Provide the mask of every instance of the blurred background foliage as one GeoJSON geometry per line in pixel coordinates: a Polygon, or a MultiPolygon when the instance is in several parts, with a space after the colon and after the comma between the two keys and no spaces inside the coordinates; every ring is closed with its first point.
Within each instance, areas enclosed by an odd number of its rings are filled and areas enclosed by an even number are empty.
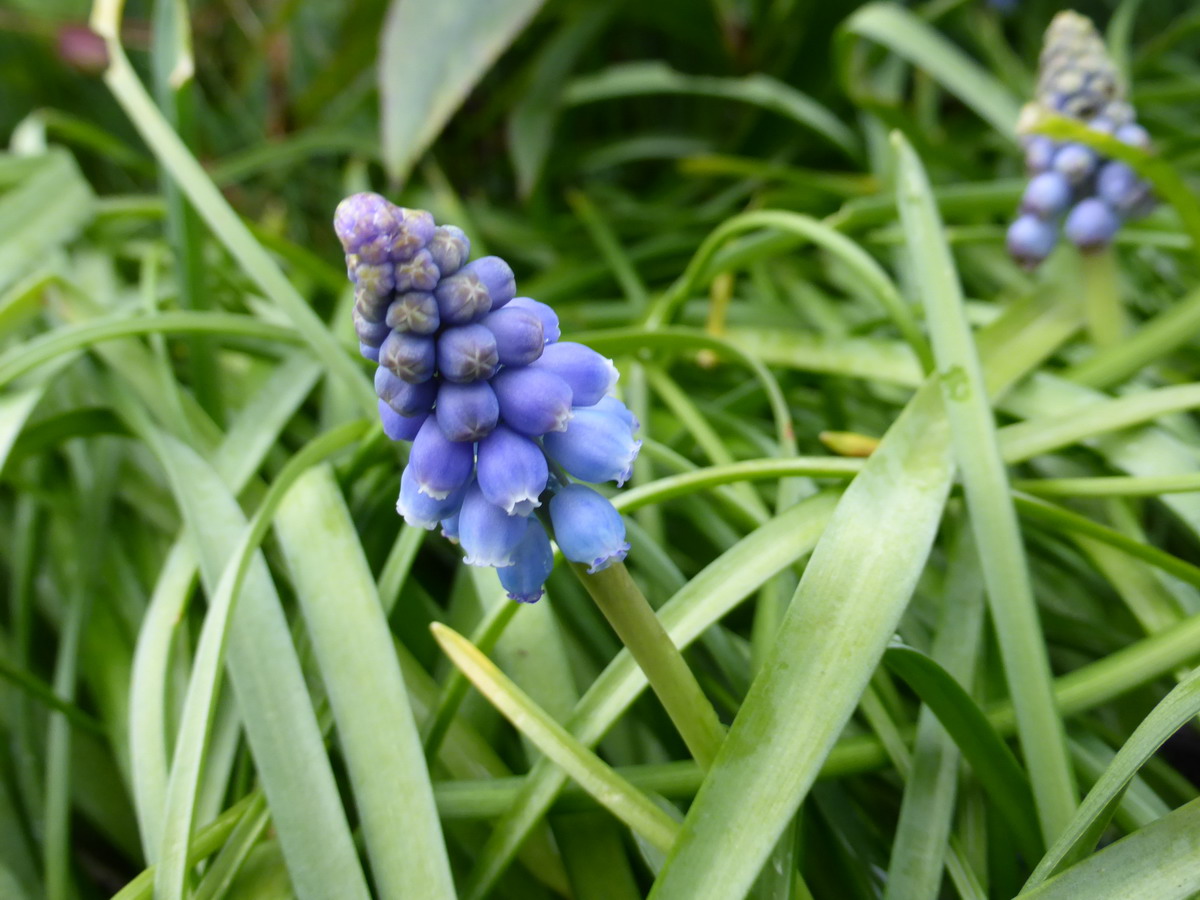
{"type": "MultiPolygon", "coordinates": [[[[339,198],[369,188],[463,226],[477,249],[510,260],[523,292],[557,306],[569,336],[637,323],[716,227],[747,208],[804,212],[856,239],[917,300],[895,208],[888,129],[902,130],[927,166],[976,326],[1033,297],[1080,290],[1066,250],[1033,276],[1007,260],[1002,238],[1023,186],[1014,134],[994,126],[1030,94],[1043,29],[1062,4],[1025,0],[1007,17],[979,2],[944,0],[904,7],[907,30],[877,30],[900,5],[767,0],[548,1],[485,35],[496,61],[450,85],[435,66],[468,46],[469,34],[429,43],[385,25],[408,1],[201,0],[188,6],[195,79],[171,90],[173,51],[149,2],[128,3],[120,39],[209,177],[350,356],[349,296],[329,218],[339,198]],[[424,79],[451,92],[436,109],[415,86],[424,79]],[[380,92],[379,73],[403,73],[380,92]]],[[[87,27],[88,4],[74,0],[9,0],[0,6],[0,132],[13,152],[0,159],[0,325],[3,349],[5,459],[0,474],[0,555],[4,569],[0,846],[12,896],[110,896],[148,864],[133,801],[128,729],[134,646],[181,523],[178,499],[143,435],[130,442],[131,403],[208,459],[242,413],[274,411],[234,493],[250,513],[296,453],[316,437],[362,416],[354,390],[306,364],[288,319],[249,268],[231,256],[231,232],[211,233],[173,192],[170,179],[103,81],[106,47],[87,27]],[[43,335],[112,314],[191,310],[253,317],[259,324],[119,344],[65,344],[61,379],[52,343],[42,359],[20,353],[43,335]]],[[[779,233],[759,232],[733,240],[675,320],[727,339],[779,373],[798,453],[823,454],[822,431],[883,435],[921,378],[911,351],[844,261],[779,233]]],[[[611,339],[650,440],[636,484],[682,469],[785,454],[767,397],[740,367],[688,343],[657,349],[611,339]]],[[[449,671],[426,627],[434,619],[474,629],[481,605],[448,543],[406,544],[393,509],[397,458],[376,428],[335,470],[360,542],[412,663],[404,668],[433,707],[449,671]]],[[[1195,612],[1195,584],[1153,582],[1151,612],[1136,604],[1149,569],[1122,567],[1045,522],[1025,533],[1051,659],[1057,674],[1095,663],[1195,612]]],[[[1159,154],[1194,192],[1200,182],[1200,17],[1189,2],[1073,4],[1105,25],[1159,154]]],[[[806,842],[796,857],[814,897],[880,897],[904,781],[880,753],[872,765],[821,784],[805,812],[806,842]]],[[[631,568],[659,603],[765,520],[780,492],[770,483],[681,498],[638,512],[631,568]]],[[[563,859],[525,855],[498,895],[631,897],[648,884],[655,859],[608,833],[576,845],[556,831],[563,859]]],[[[1174,209],[1167,204],[1118,238],[1121,290],[1133,321],[1150,320],[1197,288],[1197,257],[1174,209]]],[[[727,721],[737,711],[797,577],[787,568],[688,655],[727,721]]],[[[1096,697],[1075,748],[1089,782],[1170,686],[1177,660],[1157,656],[1147,678],[1096,697]]],[[[1144,546],[1194,561],[1198,546],[1194,508],[1100,498],[1071,507],[1144,546]]],[[[589,685],[619,648],[578,587],[559,570],[550,591],[574,679],[564,704],[589,685]]],[[[1013,896],[1033,866],[1002,827],[972,844],[972,826],[994,825],[973,782],[955,816],[986,896],[1013,896]]],[[[1117,824],[1125,832],[1194,797],[1194,732],[1166,747],[1117,824]]],[[[645,699],[601,747],[613,765],[664,764],[685,754],[661,711],[645,699]]],[[[262,819],[231,866],[236,896],[287,896],[288,879],[262,819]]],[[[477,696],[466,699],[460,719],[491,745],[489,777],[527,770],[527,750],[477,696]]],[[[255,783],[254,763],[233,728],[200,820],[237,807],[255,783]]],[[[943,538],[906,620],[911,643],[930,636],[954,544],[943,538]]],[[[1099,387],[1184,385],[1197,377],[1193,338],[1180,331],[1143,382],[1114,376],[1099,387]]],[[[444,791],[456,875],[465,880],[488,831],[444,791]]],[[[1077,445],[1017,476],[1109,474],[1121,465],[1077,445]]],[[[987,641],[975,696],[983,706],[1004,696],[1004,672],[987,641]]],[[[877,699],[902,726],[915,723],[919,703],[884,678],[877,699]]],[[[189,605],[175,648],[185,660],[204,619],[201,602],[189,605]]],[[[167,686],[166,721],[178,720],[187,667],[180,661],[167,686]]],[[[1066,372],[1092,351],[1064,340],[1048,366],[1066,372]]],[[[1179,415],[1165,429],[1192,448],[1200,445],[1192,419],[1179,415]]],[[[1035,416],[1037,404],[1005,408],[1003,423],[1035,416]]],[[[694,779],[655,789],[680,798],[695,790],[694,779]]],[[[285,569],[279,546],[266,542],[272,571],[285,569]]],[[[851,725],[852,738],[878,728],[873,719],[851,725]]],[[[279,578],[289,613],[296,597],[279,578]]]]}

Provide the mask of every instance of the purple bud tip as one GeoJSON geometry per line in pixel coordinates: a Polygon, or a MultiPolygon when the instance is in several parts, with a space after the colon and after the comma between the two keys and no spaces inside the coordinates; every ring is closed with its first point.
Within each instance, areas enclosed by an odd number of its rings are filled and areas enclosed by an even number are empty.
{"type": "Polygon", "coordinates": [[[354,314],[372,323],[385,322],[388,305],[388,296],[380,296],[371,294],[364,291],[360,287],[355,289],[355,297],[354,314]]]}
{"type": "Polygon", "coordinates": [[[434,292],[442,322],[446,324],[468,324],[477,320],[487,313],[491,307],[491,301],[487,288],[477,275],[468,268],[441,280],[434,292]]]}
{"type": "Polygon", "coordinates": [[[417,384],[428,381],[433,376],[436,361],[435,342],[432,337],[391,330],[381,347],[380,354],[380,364],[406,382],[417,384]]]}
{"type": "Polygon", "coordinates": [[[359,261],[354,267],[352,274],[352,280],[356,287],[356,296],[365,295],[376,298],[386,298],[394,288],[394,266],[390,263],[385,263],[374,265],[359,261]]]}
{"type": "Polygon", "coordinates": [[[352,315],[352,319],[356,334],[361,344],[378,347],[385,341],[390,331],[386,323],[369,321],[356,307],[352,315]]]}
{"type": "Polygon", "coordinates": [[[499,364],[496,338],[488,328],[481,324],[471,324],[446,329],[437,337],[437,366],[440,375],[451,382],[464,383],[491,378],[499,364]]]}
{"type": "Polygon", "coordinates": [[[449,440],[471,442],[484,438],[496,427],[499,416],[499,406],[496,394],[488,382],[478,381],[468,384],[442,383],[437,392],[436,418],[445,435],[449,440]]]}
{"type": "Polygon", "coordinates": [[[515,277],[510,266],[500,257],[488,256],[469,262],[461,272],[469,272],[477,277],[486,289],[490,300],[489,309],[494,310],[501,308],[515,297],[515,277]]]}
{"type": "Polygon", "coordinates": [[[361,261],[370,264],[381,264],[387,262],[390,248],[400,229],[396,208],[380,195],[372,193],[359,193],[350,196],[341,201],[335,211],[334,229],[346,253],[359,255],[361,261]]]}
{"type": "Polygon", "coordinates": [[[398,262],[410,259],[430,242],[435,232],[435,223],[432,215],[428,211],[396,207],[398,225],[396,234],[389,249],[390,258],[398,262]]]}
{"type": "Polygon", "coordinates": [[[470,251],[470,241],[462,230],[453,225],[437,226],[428,248],[443,277],[456,273],[468,259],[470,251]]]}
{"type": "Polygon", "coordinates": [[[395,264],[395,290],[400,293],[412,291],[432,291],[438,284],[440,273],[427,249],[419,249],[410,258],[395,264]]]}
{"type": "Polygon", "coordinates": [[[400,295],[387,306],[385,320],[389,327],[399,331],[425,335],[431,335],[439,329],[440,321],[436,300],[431,292],[408,292],[400,295]]]}

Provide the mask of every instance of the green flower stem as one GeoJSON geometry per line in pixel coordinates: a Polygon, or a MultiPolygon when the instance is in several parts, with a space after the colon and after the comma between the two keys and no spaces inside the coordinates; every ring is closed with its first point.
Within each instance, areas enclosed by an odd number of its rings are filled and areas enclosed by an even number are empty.
{"type": "Polygon", "coordinates": [[[1119,274],[1114,252],[1111,247],[1097,253],[1081,255],[1081,269],[1087,326],[1093,342],[1098,349],[1108,349],[1119,345],[1127,328],[1127,324],[1119,289],[1119,274]]]}
{"type": "Polygon", "coordinates": [[[711,703],[703,692],[679,650],[669,637],[653,610],[622,562],[594,574],[588,574],[584,566],[572,563],[572,568],[644,673],[697,763],[706,770],[710,767],[724,738],[724,730],[711,703]]]}

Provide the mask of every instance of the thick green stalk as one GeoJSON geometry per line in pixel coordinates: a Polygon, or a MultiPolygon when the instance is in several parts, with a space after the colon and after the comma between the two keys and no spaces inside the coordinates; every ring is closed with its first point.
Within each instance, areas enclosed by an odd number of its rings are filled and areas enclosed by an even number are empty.
{"type": "Polygon", "coordinates": [[[1087,326],[1094,345],[1101,350],[1111,348],[1120,344],[1127,327],[1127,322],[1120,295],[1118,270],[1113,249],[1109,247],[1101,252],[1081,255],[1080,260],[1087,326]]]}
{"type": "Polygon", "coordinates": [[[710,767],[724,738],[724,730],[711,703],[704,694],[678,648],[674,644],[622,562],[594,574],[588,574],[585,567],[572,563],[572,568],[640,667],[696,761],[704,770],[710,767]]]}

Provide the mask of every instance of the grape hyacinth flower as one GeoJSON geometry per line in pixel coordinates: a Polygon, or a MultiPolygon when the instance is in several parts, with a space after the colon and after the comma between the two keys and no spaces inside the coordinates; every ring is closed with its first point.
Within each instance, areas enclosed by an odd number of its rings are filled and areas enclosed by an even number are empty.
{"type": "MultiPolygon", "coordinates": [[[[1150,187],[1123,163],[1104,158],[1089,147],[1073,142],[1058,142],[1044,135],[1028,134],[1022,137],[1029,183],[1021,201],[1020,214],[1007,231],[1007,244],[1010,255],[1025,268],[1033,269],[1048,256],[1056,244],[1059,230],[1083,253],[1096,253],[1109,245],[1123,221],[1148,214],[1154,203],[1150,187]]],[[[1018,132],[1039,118],[1043,110],[1083,122],[1091,129],[1143,150],[1150,149],[1150,136],[1138,123],[1116,66],[1108,56],[1104,43],[1089,18],[1067,10],[1056,15],[1047,30],[1039,62],[1039,73],[1035,98],[1023,112],[1018,132]]]]}
{"type": "Polygon", "coordinates": [[[560,341],[559,321],[551,306],[517,295],[513,271],[503,259],[492,256],[469,261],[470,242],[460,228],[437,224],[428,212],[397,207],[378,194],[355,194],[339,203],[333,225],[346,253],[347,272],[356,289],[353,323],[363,357],[376,363],[375,385],[383,430],[392,441],[412,441],[408,463],[401,474],[397,511],[411,527],[440,530],[463,549],[468,564],[495,567],[510,598],[530,604],[540,598],[553,564],[552,536],[567,558],[594,573],[624,559],[629,549],[621,517],[608,499],[583,483],[626,482],[641,444],[634,436],[640,426],[632,413],[612,394],[619,375],[611,360],[581,344],[560,341]]]}

